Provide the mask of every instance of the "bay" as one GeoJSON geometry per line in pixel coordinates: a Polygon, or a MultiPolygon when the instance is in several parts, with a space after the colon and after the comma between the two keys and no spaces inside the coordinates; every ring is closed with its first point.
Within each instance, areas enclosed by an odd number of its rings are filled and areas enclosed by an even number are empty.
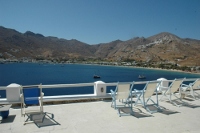
{"type": "MultiPolygon", "coordinates": [[[[6,64],[0,64],[0,86],[6,86],[12,83],[16,83],[22,85],[37,85],[41,83],[44,85],[59,84],[64,84],[87,83],[91,83],[100,80],[106,83],[115,82],[124,82],[141,81],[145,81],[156,80],[162,77],[171,80],[177,78],[200,78],[200,74],[194,74],[181,72],[162,70],[149,69],[129,67],[109,66],[94,65],[74,64],[50,64],[28,63],[10,63],[6,64]],[[138,75],[143,74],[146,76],[146,79],[138,79],[138,75]],[[99,79],[94,79],[93,77],[94,73],[102,77],[99,79]]],[[[43,89],[45,96],[58,95],[84,94],[91,94],[94,92],[93,87],[79,87],[75,88],[56,89],[58,88],[50,89],[43,89]]],[[[0,91],[0,95],[5,98],[5,91],[0,91]]],[[[144,88],[141,84],[137,86],[133,86],[139,89],[144,88]]],[[[110,89],[114,89],[114,87],[108,87],[107,92],[110,92],[110,89]]]]}

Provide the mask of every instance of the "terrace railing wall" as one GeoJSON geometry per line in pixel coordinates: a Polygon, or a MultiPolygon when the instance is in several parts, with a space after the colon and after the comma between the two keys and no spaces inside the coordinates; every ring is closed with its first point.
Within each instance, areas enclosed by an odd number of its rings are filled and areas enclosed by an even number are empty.
{"type": "MultiPolygon", "coordinates": [[[[116,86],[118,82],[108,83],[106,83],[102,81],[98,81],[96,82],[90,83],[86,83],[68,84],[61,84],[43,85],[31,85],[21,86],[19,87],[26,88],[36,87],[40,87],[43,89],[50,89],[54,88],[59,89],[65,88],[80,87],[93,87],[94,89],[94,93],[92,94],[87,94],[71,95],[67,95],[49,96],[44,96],[43,99],[44,102],[59,101],[73,100],[88,99],[98,99],[111,98],[111,97],[110,93],[106,93],[109,86],[113,86],[114,87],[116,86]]],[[[20,101],[18,98],[20,94],[21,93],[16,94],[16,91],[7,91],[8,90],[8,86],[2,86],[1,85],[0,90],[6,90],[7,92],[8,93],[6,98],[4,98],[0,97],[0,104],[8,104],[13,103],[11,104],[20,103],[20,101]],[[9,96],[12,99],[13,96],[18,100],[9,100],[9,96]]],[[[149,81],[137,81],[133,84],[144,84],[148,82],[149,81]]],[[[192,78],[188,79],[183,80],[185,81],[194,81],[197,79],[195,78],[192,78]]],[[[167,80],[165,81],[171,82],[174,80],[167,80]]],[[[131,82],[122,82],[125,83],[133,83],[131,82]]],[[[12,89],[12,87],[9,88],[12,89]]]]}

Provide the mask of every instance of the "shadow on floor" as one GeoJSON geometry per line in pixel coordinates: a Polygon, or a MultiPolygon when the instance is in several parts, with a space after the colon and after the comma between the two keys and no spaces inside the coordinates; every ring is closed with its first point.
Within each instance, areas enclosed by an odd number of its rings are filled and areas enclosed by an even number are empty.
{"type": "MultiPolygon", "coordinates": [[[[184,107],[188,107],[188,108],[197,108],[200,107],[200,105],[192,104],[191,102],[187,102],[187,101],[185,101],[185,98],[183,102],[177,101],[176,100],[173,100],[174,103],[176,103],[177,105],[180,105],[181,108],[183,105],[184,107]]],[[[170,103],[170,101],[166,101],[168,103],[173,105],[172,103],[170,103]]],[[[175,105],[174,106],[175,106],[175,105]]]]}
{"type": "Polygon", "coordinates": [[[43,122],[42,123],[38,122],[37,124],[35,121],[35,123],[39,128],[42,127],[50,126],[57,125],[61,125],[56,121],[54,119],[54,114],[45,112],[44,115],[45,113],[43,120],[43,122]]]}
{"type": "Polygon", "coordinates": [[[169,115],[179,113],[181,112],[179,112],[167,109],[164,107],[160,106],[161,108],[161,110],[157,111],[162,114],[169,115]]]}
{"type": "Polygon", "coordinates": [[[124,114],[128,114],[137,118],[142,118],[149,117],[153,117],[153,116],[143,112],[139,109],[137,108],[133,108],[132,110],[129,108],[122,108],[124,107],[120,108],[120,111],[124,113],[124,114]]]}
{"type": "Polygon", "coordinates": [[[44,114],[30,114],[32,115],[28,117],[30,117],[33,122],[34,120],[35,125],[39,128],[48,126],[61,125],[56,121],[54,119],[54,114],[46,112],[42,113],[44,114]]]}
{"type": "Polygon", "coordinates": [[[5,119],[0,120],[0,123],[3,123],[1,124],[6,123],[12,123],[14,120],[16,116],[17,115],[10,115],[5,119]]]}

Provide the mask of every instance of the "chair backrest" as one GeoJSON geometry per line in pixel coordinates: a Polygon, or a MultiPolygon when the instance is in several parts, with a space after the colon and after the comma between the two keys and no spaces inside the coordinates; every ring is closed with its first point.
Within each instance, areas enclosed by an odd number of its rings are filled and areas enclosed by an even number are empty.
{"type": "Polygon", "coordinates": [[[193,87],[193,89],[199,89],[200,87],[200,79],[198,79],[194,82],[193,87]]]}
{"type": "Polygon", "coordinates": [[[41,92],[40,88],[24,88],[22,89],[24,98],[24,103],[27,105],[39,104],[39,99],[37,98],[41,96],[41,92]]]}
{"type": "Polygon", "coordinates": [[[182,83],[184,79],[175,79],[171,84],[169,88],[172,90],[168,90],[168,93],[173,93],[177,91],[179,91],[177,90],[181,87],[180,86],[182,83]]]}
{"type": "Polygon", "coordinates": [[[148,98],[152,96],[156,90],[158,86],[159,86],[161,81],[151,81],[147,82],[147,83],[144,89],[145,89],[144,96],[146,98],[148,98]]]}
{"type": "Polygon", "coordinates": [[[126,84],[118,83],[116,90],[117,89],[116,91],[117,95],[116,94],[116,99],[127,99],[129,97],[131,89],[130,91],[130,84],[126,84]]]}
{"type": "Polygon", "coordinates": [[[157,91],[161,92],[163,89],[163,87],[169,87],[169,81],[167,79],[163,78],[159,78],[158,80],[157,78],[157,81],[161,81],[159,86],[157,87],[157,91]]]}

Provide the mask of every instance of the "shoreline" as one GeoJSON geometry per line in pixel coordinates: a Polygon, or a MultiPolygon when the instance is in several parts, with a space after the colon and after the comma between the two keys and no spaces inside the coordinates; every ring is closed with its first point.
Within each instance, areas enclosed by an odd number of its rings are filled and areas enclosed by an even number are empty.
{"type": "Polygon", "coordinates": [[[164,69],[160,68],[146,67],[133,66],[121,65],[114,65],[110,64],[104,65],[106,64],[101,65],[103,64],[93,63],[86,63],[80,62],[66,63],[50,62],[46,61],[48,62],[34,61],[36,62],[14,62],[10,61],[12,62],[3,62],[3,63],[1,62],[0,64],[15,63],[35,63],[42,64],[40,63],[45,64],[76,64],[91,65],[105,66],[109,66],[122,67],[128,67],[137,68],[146,69],[157,70],[168,71],[181,72],[185,73],[192,74],[200,75],[200,72],[194,71],[196,72],[191,72],[185,71],[174,69],[164,69]]]}
{"type": "Polygon", "coordinates": [[[195,72],[197,73],[184,71],[173,69],[167,69],[157,68],[143,67],[138,67],[132,66],[130,67],[139,68],[147,69],[158,70],[169,71],[180,72],[192,74],[195,74],[200,75],[200,71],[199,73],[195,72]]]}
{"type": "Polygon", "coordinates": [[[195,72],[190,72],[184,71],[173,69],[166,69],[158,68],[146,67],[132,66],[118,65],[106,65],[92,64],[91,64],[77,63],[73,63],[76,64],[92,65],[106,66],[122,67],[126,67],[135,68],[148,69],[155,70],[168,71],[181,72],[185,73],[194,74],[200,75],[200,71],[199,73],[195,72]]]}

